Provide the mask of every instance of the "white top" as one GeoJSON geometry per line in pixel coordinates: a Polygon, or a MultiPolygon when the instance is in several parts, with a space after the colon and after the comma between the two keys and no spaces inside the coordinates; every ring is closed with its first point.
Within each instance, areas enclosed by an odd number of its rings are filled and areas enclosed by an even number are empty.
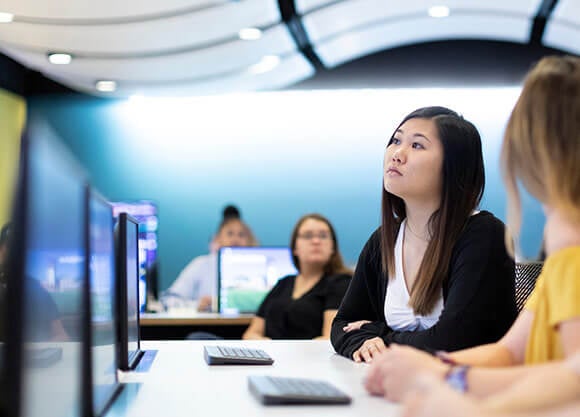
{"type": "Polygon", "coordinates": [[[164,294],[163,299],[175,298],[194,301],[199,299],[204,296],[210,296],[214,299],[217,293],[217,254],[213,253],[211,254],[199,256],[195,258],[184,268],[171,286],[164,294]]]}
{"type": "Polygon", "coordinates": [[[405,280],[403,268],[403,243],[406,227],[406,220],[403,220],[400,226],[394,250],[395,262],[395,277],[389,277],[385,300],[384,311],[386,321],[390,328],[397,331],[411,331],[424,330],[433,326],[438,320],[443,308],[443,298],[441,294],[432,312],[428,316],[415,315],[409,304],[410,297],[405,280]]]}

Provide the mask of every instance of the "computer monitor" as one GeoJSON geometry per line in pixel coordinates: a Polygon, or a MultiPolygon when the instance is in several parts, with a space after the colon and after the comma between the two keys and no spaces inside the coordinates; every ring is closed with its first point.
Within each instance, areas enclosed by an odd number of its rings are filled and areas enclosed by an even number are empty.
{"type": "Polygon", "coordinates": [[[87,189],[89,201],[89,240],[90,302],[91,330],[90,339],[91,343],[90,356],[90,379],[92,383],[92,416],[101,416],[118,393],[120,387],[117,377],[117,334],[116,293],[117,289],[115,257],[114,226],[112,207],[104,198],[91,189],[87,189]]]}
{"type": "Polygon", "coordinates": [[[27,416],[81,417],[84,411],[86,379],[83,364],[88,324],[84,297],[87,288],[85,175],[66,149],[53,135],[46,125],[29,125],[22,139],[21,159],[16,201],[13,213],[13,228],[9,252],[5,314],[9,324],[4,335],[6,340],[4,360],[6,367],[2,383],[2,414],[12,417],[27,416]]]}
{"type": "Polygon", "coordinates": [[[140,349],[139,314],[139,290],[138,286],[139,280],[138,241],[138,221],[126,213],[121,213],[119,217],[116,236],[117,250],[118,315],[119,321],[118,325],[119,333],[119,368],[123,370],[134,369],[138,362],[142,353],[140,349]]]}
{"type": "Polygon", "coordinates": [[[120,213],[126,213],[130,215],[139,222],[139,288],[140,312],[146,312],[147,295],[157,299],[159,295],[158,290],[158,282],[157,271],[158,267],[157,256],[158,239],[157,236],[158,223],[157,206],[152,201],[136,201],[132,202],[122,201],[112,202],[114,217],[117,219],[120,213]]]}
{"type": "Polygon", "coordinates": [[[286,247],[222,247],[218,253],[218,311],[224,314],[247,313],[255,313],[266,295],[279,279],[287,275],[297,274],[297,270],[293,263],[290,249],[286,247]]]}

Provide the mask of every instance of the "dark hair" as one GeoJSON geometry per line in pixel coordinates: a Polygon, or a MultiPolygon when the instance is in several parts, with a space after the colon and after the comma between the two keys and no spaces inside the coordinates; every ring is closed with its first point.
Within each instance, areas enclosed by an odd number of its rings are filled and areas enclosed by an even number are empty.
{"type": "MultiPolygon", "coordinates": [[[[481,139],[476,127],[457,113],[445,107],[433,106],[418,109],[406,116],[395,131],[408,120],[416,118],[432,120],[435,124],[443,149],[441,202],[439,207],[432,215],[428,223],[430,239],[414,283],[411,289],[410,304],[416,314],[426,315],[432,311],[439,297],[442,286],[448,274],[449,264],[454,245],[464,228],[469,218],[480,202],[484,191],[485,181],[481,139]]],[[[401,221],[406,218],[405,202],[400,198],[386,191],[383,184],[382,197],[382,216],[381,239],[383,272],[389,276],[394,276],[394,249],[396,237],[401,221]]],[[[393,142],[391,137],[387,146],[393,142]]]]}
{"type": "Polygon", "coordinates": [[[236,206],[232,205],[228,205],[223,209],[222,214],[222,220],[219,225],[218,228],[218,232],[227,224],[231,221],[233,220],[237,220],[241,221],[241,214],[239,210],[236,206]]]}
{"type": "Polygon", "coordinates": [[[323,222],[329,227],[333,243],[333,252],[328,262],[324,268],[324,274],[331,275],[342,273],[346,273],[350,274],[352,273],[344,264],[339,248],[337,237],[334,228],[328,219],[321,215],[316,213],[311,213],[303,216],[298,220],[291,234],[290,246],[292,254],[292,259],[296,268],[300,271],[300,263],[298,258],[294,253],[299,230],[302,225],[306,220],[311,219],[323,222]]]}
{"type": "Polygon", "coordinates": [[[2,228],[0,232],[0,248],[5,246],[7,245],[12,234],[12,224],[10,223],[6,223],[2,228]]]}
{"type": "Polygon", "coordinates": [[[217,234],[219,234],[225,226],[232,222],[239,222],[244,228],[247,234],[248,234],[249,246],[258,246],[258,242],[249,226],[242,220],[240,210],[235,206],[230,204],[225,207],[222,212],[222,220],[219,225],[217,230],[217,234]]]}

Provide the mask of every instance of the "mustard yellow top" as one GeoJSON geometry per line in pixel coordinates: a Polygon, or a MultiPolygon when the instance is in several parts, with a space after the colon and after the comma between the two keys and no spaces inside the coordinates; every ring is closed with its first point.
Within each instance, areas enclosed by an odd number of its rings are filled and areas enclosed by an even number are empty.
{"type": "Polygon", "coordinates": [[[563,249],[549,256],[546,261],[532,293],[525,306],[526,309],[534,313],[534,318],[529,336],[525,354],[525,364],[541,363],[565,358],[558,329],[558,325],[563,322],[575,318],[580,318],[580,245],[563,249]]]}

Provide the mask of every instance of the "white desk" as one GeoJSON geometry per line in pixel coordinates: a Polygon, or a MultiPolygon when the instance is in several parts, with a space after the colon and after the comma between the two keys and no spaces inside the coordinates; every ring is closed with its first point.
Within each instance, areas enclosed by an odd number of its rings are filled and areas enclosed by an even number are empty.
{"type": "Polygon", "coordinates": [[[368,369],[368,365],[355,363],[334,353],[329,341],[163,341],[163,342],[143,342],[143,349],[157,349],[158,353],[148,373],[124,373],[121,377],[122,382],[129,383],[112,406],[106,417],[158,417],[229,416],[233,417],[276,416],[350,416],[378,416],[383,417],[398,416],[398,407],[380,398],[368,396],[361,383],[368,369]],[[346,406],[262,406],[250,393],[247,386],[247,376],[261,374],[291,377],[308,377],[326,380],[353,397],[353,404],[346,406]],[[206,343],[234,346],[244,346],[265,349],[276,361],[272,366],[208,366],[203,357],[203,347],[206,343]]]}

